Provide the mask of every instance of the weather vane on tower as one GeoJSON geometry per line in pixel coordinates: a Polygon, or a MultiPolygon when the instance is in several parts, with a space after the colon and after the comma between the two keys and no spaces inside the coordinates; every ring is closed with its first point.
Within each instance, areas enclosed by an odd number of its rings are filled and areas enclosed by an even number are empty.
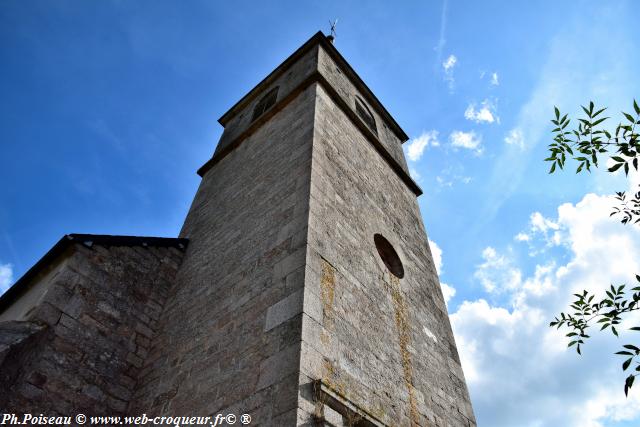
{"type": "Polygon", "coordinates": [[[338,20],[337,17],[333,22],[329,21],[330,25],[330,34],[328,37],[329,41],[332,42],[335,40],[336,36],[336,28],[338,20]]]}

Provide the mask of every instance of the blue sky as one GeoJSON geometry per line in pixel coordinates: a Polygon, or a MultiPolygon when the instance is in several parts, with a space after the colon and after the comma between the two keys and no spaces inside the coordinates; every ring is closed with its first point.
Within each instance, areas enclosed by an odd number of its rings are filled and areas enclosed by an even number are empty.
{"type": "Polygon", "coordinates": [[[545,327],[552,316],[566,307],[573,291],[629,281],[640,268],[640,231],[607,218],[613,202],[605,196],[640,182],[636,174],[628,180],[599,171],[578,177],[572,172],[549,176],[545,163],[553,105],[571,113],[590,100],[609,107],[615,121],[640,93],[637,22],[640,4],[630,1],[515,2],[501,1],[374,2],[332,1],[287,2],[141,1],[2,1],[0,7],[0,284],[5,287],[18,278],[66,232],[176,236],[200,180],[195,172],[211,155],[222,130],[216,119],[318,29],[327,32],[329,19],[339,18],[337,47],[412,139],[404,146],[412,173],[425,192],[419,202],[445,291],[479,426],[628,426],[640,424],[640,388],[624,399],[620,361],[612,356],[623,340],[596,337],[580,359],[565,350],[563,336],[545,327]]]}

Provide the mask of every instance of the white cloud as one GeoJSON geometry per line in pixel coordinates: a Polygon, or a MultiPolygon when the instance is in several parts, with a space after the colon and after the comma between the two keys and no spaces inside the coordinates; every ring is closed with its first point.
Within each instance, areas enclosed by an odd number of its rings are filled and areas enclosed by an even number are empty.
{"type": "Polygon", "coordinates": [[[440,247],[433,241],[429,239],[428,241],[431,251],[437,273],[440,275],[442,270],[442,251],[440,247]]]}
{"type": "Polygon", "coordinates": [[[513,238],[517,241],[527,243],[530,250],[529,255],[534,256],[544,252],[546,248],[560,245],[563,239],[561,227],[559,223],[545,217],[539,212],[535,212],[530,215],[529,226],[527,232],[520,232],[513,238]],[[544,247],[536,247],[537,240],[542,240],[544,247]],[[534,240],[536,237],[540,238],[534,240]]]}
{"type": "Polygon", "coordinates": [[[445,71],[446,72],[447,72],[453,69],[457,62],[457,59],[455,55],[451,54],[443,63],[442,65],[445,71]]]}
{"type": "Polygon", "coordinates": [[[13,283],[13,273],[11,264],[0,264],[0,295],[4,293],[13,283]]]}
{"type": "Polygon", "coordinates": [[[436,176],[436,180],[438,184],[442,187],[452,187],[454,182],[447,180],[441,176],[436,176]]]}
{"type": "Polygon", "coordinates": [[[446,44],[446,40],[445,36],[446,32],[447,14],[447,5],[448,1],[444,0],[441,15],[439,36],[438,43],[434,48],[437,54],[437,61],[440,62],[442,55],[442,50],[446,44]]]}
{"type": "Polygon", "coordinates": [[[524,147],[524,136],[522,130],[518,128],[513,128],[515,129],[510,130],[508,134],[505,136],[504,140],[506,144],[516,146],[522,148],[524,147]]]}
{"type": "Polygon", "coordinates": [[[421,179],[421,174],[416,170],[412,168],[410,168],[409,171],[411,177],[416,181],[420,181],[421,179]]]}
{"type": "Polygon", "coordinates": [[[522,280],[522,274],[520,270],[514,267],[512,261],[509,256],[498,254],[494,248],[490,247],[486,247],[482,253],[483,263],[479,265],[474,274],[474,277],[479,280],[486,292],[498,294],[507,291],[512,291],[517,289],[521,286],[522,280]]]}
{"type": "Polygon", "coordinates": [[[483,147],[481,146],[482,138],[473,131],[468,132],[458,131],[453,131],[449,137],[450,142],[453,147],[457,147],[472,150],[477,154],[481,154],[483,151],[483,147]]]}
{"type": "Polygon", "coordinates": [[[546,218],[539,212],[535,212],[530,216],[530,220],[531,226],[533,231],[538,231],[544,233],[548,232],[550,230],[557,230],[560,228],[558,223],[550,219],[546,218]]]}
{"type": "MultiPolygon", "coordinates": [[[[442,249],[433,241],[429,239],[428,242],[430,247],[436,270],[439,276],[442,274],[442,268],[443,264],[442,257],[442,249]]],[[[456,289],[454,287],[442,282],[440,283],[444,299],[446,304],[454,297],[456,293],[456,289]]]]}
{"type": "Polygon", "coordinates": [[[459,162],[449,162],[447,166],[440,171],[439,175],[436,176],[436,180],[439,186],[439,187],[443,187],[452,188],[455,184],[459,183],[468,184],[474,179],[467,175],[465,168],[463,164],[459,162]]]}
{"type": "Polygon", "coordinates": [[[441,287],[445,301],[445,302],[448,306],[448,302],[454,297],[456,293],[456,289],[453,287],[445,283],[441,283],[441,287]]]}
{"type": "Polygon", "coordinates": [[[438,140],[438,131],[432,130],[427,132],[423,132],[419,137],[412,139],[409,143],[405,144],[405,148],[406,154],[410,161],[418,161],[423,155],[425,150],[428,146],[435,147],[439,146],[440,144],[438,140]]]}
{"type": "Polygon", "coordinates": [[[470,103],[464,113],[465,119],[473,121],[477,123],[490,123],[499,122],[499,118],[495,113],[496,108],[494,104],[488,100],[484,100],[481,104],[480,108],[476,110],[476,103],[470,103]]]}
{"type": "MultiPolygon", "coordinates": [[[[433,262],[435,265],[439,277],[442,273],[442,250],[438,244],[429,238],[429,246],[431,249],[431,256],[433,256],[433,262]]],[[[440,281],[440,287],[442,290],[442,295],[444,299],[445,304],[449,305],[449,301],[456,295],[456,288],[440,281]]]]}
{"type": "Polygon", "coordinates": [[[455,80],[453,74],[454,69],[457,63],[457,57],[452,54],[441,64],[444,70],[444,79],[448,84],[450,91],[454,90],[453,89],[455,84],[455,80]]]}
{"type": "Polygon", "coordinates": [[[611,201],[610,197],[588,194],[578,204],[561,204],[556,218],[546,218],[538,213],[531,214],[529,239],[540,238],[558,233],[560,246],[566,248],[568,256],[563,264],[541,260],[532,273],[524,274],[515,253],[487,247],[482,253],[483,261],[477,268],[476,277],[487,291],[489,297],[464,302],[450,315],[479,425],[498,427],[519,426],[534,427],[603,427],[613,422],[637,420],[640,415],[640,389],[632,389],[629,398],[625,398],[622,388],[625,376],[620,367],[622,360],[613,354],[625,343],[637,339],[637,335],[621,335],[620,339],[594,331],[580,358],[574,351],[566,349],[566,331],[548,328],[548,322],[561,311],[566,311],[574,293],[587,289],[601,294],[609,285],[635,282],[634,274],[640,271],[640,227],[625,226],[609,216],[611,201]],[[507,299],[505,303],[492,302],[499,291],[507,299]]]}
{"type": "Polygon", "coordinates": [[[493,72],[491,78],[491,82],[490,82],[492,86],[498,86],[499,84],[499,78],[497,72],[493,72]]]}

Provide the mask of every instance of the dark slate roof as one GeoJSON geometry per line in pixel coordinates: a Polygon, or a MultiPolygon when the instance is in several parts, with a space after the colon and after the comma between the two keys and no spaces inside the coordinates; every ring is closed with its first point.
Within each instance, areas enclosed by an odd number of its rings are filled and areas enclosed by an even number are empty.
{"type": "Polygon", "coordinates": [[[173,247],[184,252],[188,244],[188,239],[180,238],[147,237],[137,236],[107,235],[82,234],[66,234],[56,244],[0,297],[0,312],[4,311],[23,290],[27,287],[29,282],[44,270],[72,245],[76,244],[82,244],[89,248],[94,245],[107,246],[136,246],[173,247]]]}

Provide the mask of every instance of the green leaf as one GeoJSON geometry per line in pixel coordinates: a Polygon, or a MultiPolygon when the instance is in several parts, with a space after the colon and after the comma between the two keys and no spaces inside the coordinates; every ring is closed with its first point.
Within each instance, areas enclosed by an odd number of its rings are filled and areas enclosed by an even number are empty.
{"type": "Polygon", "coordinates": [[[560,112],[558,108],[554,106],[556,120],[558,120],[560,115],[560,112]]]}
{"type": "Polygon", "coordinates": [[[637,103],[635,99],[634,99],[633,103],[634,109],[637,115],[640,115],[640,108],[637,103]]]}
{"type": "Polygon", "coordinates": [[[595,121],[592,125],[594,127],[601,123],[607,119],[608,119],[608,117],[604,117],[604,118],[599,119],[595,121]]]}
{"type": "Polygon", "coordinates": [[[593,115],[594,118],[607,109],[605,108],[607,107],[603,108],[599,110],[594,114],[593,115]]]}
{"type": "Polygon", "coordinates": [[[626,378],[625,385],[625,395],[628,396],[628,390],[632,387],[635,377],[634,375],[630,375],[630,376],[626,378]]]}
{"type": "Polygon", "coordinates": [[[635,119],[630,114],[623,112],[623,114],[631,123],[635,123],[635,119]]]}
{"type": "Polygon", "coordinates": [[[581,107],[587,116],[590,116],[589,110],[584,106],[581,106],[581,107]]]}
{"type": "Polygon", "coordinates": [[[633,359],[631,358],[628,359],[624,361],[622,366],[623,370],[624,371],[628,368],[631,363],[633,359]]]}
{"type": "Polygon", "coordinates": [[[608,169],[609,172],[614,172],[620,168],[624,163],[618,163],[609,168],[608,169]]]}

